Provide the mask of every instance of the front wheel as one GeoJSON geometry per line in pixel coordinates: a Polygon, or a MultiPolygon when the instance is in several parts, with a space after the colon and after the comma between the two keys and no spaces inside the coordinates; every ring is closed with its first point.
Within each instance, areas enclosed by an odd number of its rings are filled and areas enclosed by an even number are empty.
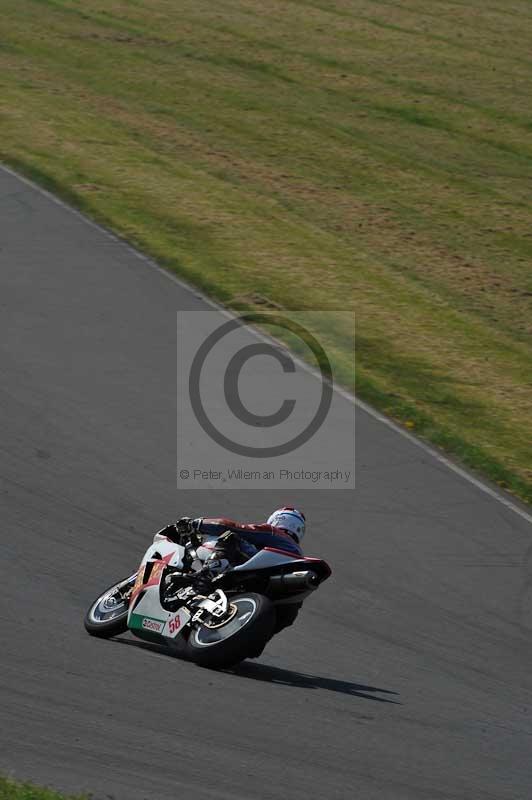
{"type": "Polygon", "coordinates": [[[129,605],[129,595],[136,578],[136,573],[128,578],[110,587],[95,600],[86,613],[84,620],[84,626],[88,633],[92,635],[107,638],[123,633],[127,630],[127,620],[129,605]]]}
{"type": "Polygon", "coordinates": [[[187,656],[198,665],[217,669],[232,666],[261,651],[273,634],[276,619],[274,607],[270,600],[261,594],[247,593],[229,597],[228,617],[220,622],[206,623],[192,629],[187,644],[187,656]]]}

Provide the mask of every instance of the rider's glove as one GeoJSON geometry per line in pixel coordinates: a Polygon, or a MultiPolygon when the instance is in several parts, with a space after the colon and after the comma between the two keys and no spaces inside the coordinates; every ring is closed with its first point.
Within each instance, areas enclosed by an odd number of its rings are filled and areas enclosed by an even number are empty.
{"type": "Polygon", "coordinates": [[[175,526],[176,529],[179,534],[186,534],[190,533],[196,529],[195,520],[188,517],[183,517],[176,521],[175,526]]]}

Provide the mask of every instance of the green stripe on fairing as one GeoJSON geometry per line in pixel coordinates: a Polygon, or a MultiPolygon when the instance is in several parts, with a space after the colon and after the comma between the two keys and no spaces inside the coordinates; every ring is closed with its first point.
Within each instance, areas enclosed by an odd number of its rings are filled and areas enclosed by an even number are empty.
{"type": "Polygon", "coordinates": [[[160,623],[164,626],[166,620],[159,619],[146,616],[134,613],[132,613],[129,622],[129,627],[142,630],[147,630],[141,626],[144,619],[145,619],[160,623]]]}

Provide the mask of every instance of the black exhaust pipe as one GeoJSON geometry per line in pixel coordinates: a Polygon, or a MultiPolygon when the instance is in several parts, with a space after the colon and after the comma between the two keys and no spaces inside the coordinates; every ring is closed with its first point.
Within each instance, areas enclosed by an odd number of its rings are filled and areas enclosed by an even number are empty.
{"type": "Polygon", "coordinates": [[[319,577],[315,572],[307,570],[278,575],[270,577],[269,588],[278,592],[287,592],[310,591],[315,590],[319,584],[319,577]]]}

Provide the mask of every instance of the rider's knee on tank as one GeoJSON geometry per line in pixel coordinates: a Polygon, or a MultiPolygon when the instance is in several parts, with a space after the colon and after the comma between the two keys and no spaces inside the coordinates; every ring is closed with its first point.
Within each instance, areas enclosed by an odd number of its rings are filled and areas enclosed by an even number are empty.
{"type": "Polygon", "coordinates": [[[215,552],[214,551],[204,563],[204,569],[212,575],[218,575],[225,571],[231,567],[231,562],[226,558],[215,552]]]}
{"type": "Polygon", "coordinates": [[[252,544],[248,543],[236,533],[231,531],[228,531],[218,538],[214,551],[214,555],[221,559],[227,559],[231,565],[237,565],[245,563],[249,558],[258,551],[252,544]]]}

